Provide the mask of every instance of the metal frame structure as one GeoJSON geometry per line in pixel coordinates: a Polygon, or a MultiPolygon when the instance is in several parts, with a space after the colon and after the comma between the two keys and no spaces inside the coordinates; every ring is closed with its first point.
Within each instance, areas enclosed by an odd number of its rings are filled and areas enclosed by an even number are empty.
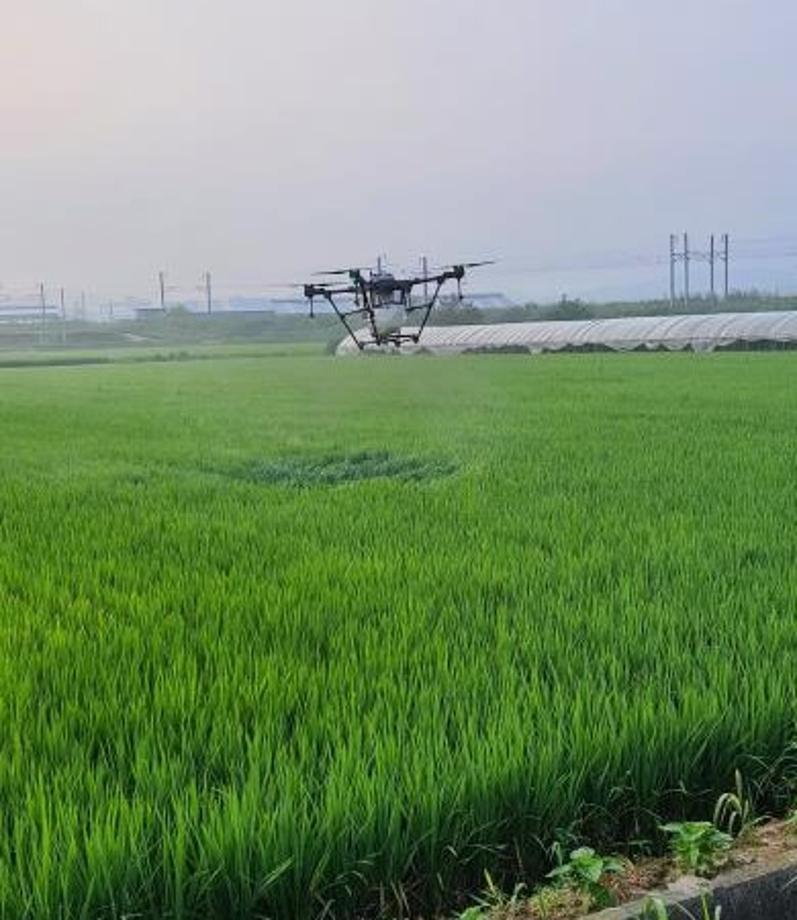
{"type": "Polygon", "coordinates": [[[318,273],[327,276],[348,276],[348,282],[323,282],[304,284],[303,289],[310,306],[310,317],[314,316],[314,298],[322,298],[328,303],[343,325],[348,335],[360,351],[369,346],[391,345],[398,348],[404,343],[417,344],[444,287],[450,281],[456,281],[458,302],[462,300],[461,283],[468,269],[491,263],[487,262],[473,262],[446,266],[435,274],[400,278],[380,269],[354,268],[318,273]],[[379,329],[377,321],[378,310],[399,308],[407,314],[420,313],[420,323],[410,332],[394,329],[379,329]],[[423,286],[424,295],[420,302],[413,304],[412,291],[417,286],[423,286]],[[350,317],[361,317],[365,322],[364,329],[354,330],[350,317]],[[348,310],[337,301],[344,297],[353,298],[354,307],[348,310]]]}
{"type": "Polygon", "coordinates": [[[709,237],[709,249],[704,252],[689,249],[689,234],[683,232],[683,249],[677,250],[677,235],[670,234],[669,251],[669,293],[670,305],[673,309],[676,301],[676,264],[683,263],[683,301],[687,307],[690,301],[690,263],[696,261],[706,262],[709,266],[710,293],[711,299],[716,299],[715,280],[715,264],[718,260],[724,264],[723,296],[727,301],[729,294],[729,263],[730,259],[729,236],[726,232],[720,236],[721,248],[716,247],[714,233],[709,237]]]}

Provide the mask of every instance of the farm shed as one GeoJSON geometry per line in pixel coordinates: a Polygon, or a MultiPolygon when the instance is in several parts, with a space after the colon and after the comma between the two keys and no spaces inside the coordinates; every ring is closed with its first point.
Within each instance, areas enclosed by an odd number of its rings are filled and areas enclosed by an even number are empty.
{"type": "MultiPolygon", "coordinates": [[[[525,350],[531,353],[567,350],[605,350],[626,351],[644,349],[711,351],[717,348],[750,344],[797,344],[797,311],[768,311],[748,313],[724,313],[635,317],[571,321],[555,321],[426,327],[418,346],[406,346],[402,350],[408,352],[421,349],[438,353],[501,350],[525,350]]],[[[348,338],[338,346],[338,355],[356,352],[355,344],[348,338]]],[[[412,327],[405,327],[402,331],[411,333],[412,327]]]]}

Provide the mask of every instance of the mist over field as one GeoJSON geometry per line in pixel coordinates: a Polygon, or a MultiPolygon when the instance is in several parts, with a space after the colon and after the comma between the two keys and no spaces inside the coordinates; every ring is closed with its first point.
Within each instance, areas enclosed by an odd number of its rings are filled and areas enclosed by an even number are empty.
{"type": "Polygon", "coordinates": [[[154,296],[157,270],[167,269],[171,282],[190,289],[207,269],[229,290],[246,291],[268,283],[301,280],[314,268],[370,262],[378,252],[415,267],[422,252],[439,262],[499,255],[503,261],[473,284],[521,298],[659,296],[666,286],[666,235],[688,229],[702,248],[710,232],[725,233],[768,260],[734,266],[734,284],[767,288],[795,286],[797,193],[792,177],[797,150],[793,53],[797,8],[790,0],[707,0],[661,5],[620,0],[506,0],[493,4],[465,0],[314,3],[172,0],[168,3],[34,0],[4,10],[0,80],[0,186],[4,215],[0,231],[0,282],[32,289],[39,281],[97,292],[97,297],[154,296]]]}
{"type": "Polygon", "coordinates": [[[757,872],[793,859],[768,889],[797,906],[797,817],[797,386],[797,147],[794,0],[335,0],[6,0],[0,35],[0,920],[579,920],[612,903],[634,915],[669,916],[665,905],[631,908],[631,900],[719,873],[715,901],[687,915],[742,920],[726,869],[757,872]]]}

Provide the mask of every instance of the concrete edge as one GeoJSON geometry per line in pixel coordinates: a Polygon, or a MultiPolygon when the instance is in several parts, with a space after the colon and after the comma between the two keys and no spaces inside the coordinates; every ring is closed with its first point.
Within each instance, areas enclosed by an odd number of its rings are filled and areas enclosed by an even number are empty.
{"type": "Polygon", "coordinates": [[[710,880],[687,876],[677,880],[664,889],[651,891],[645,897],[618,907],[605,910],[591,915],[591,920],[654,920],[649,911],[645,913],[645,902],[651,896],[662,900],[672,920],[703,920],[703,900],[707,901],[712,919],[716,904],[722,907],[722,920],[793,920],[797,915],[797,851],[789,850],[756,863],[726,872],[710,880]]]}

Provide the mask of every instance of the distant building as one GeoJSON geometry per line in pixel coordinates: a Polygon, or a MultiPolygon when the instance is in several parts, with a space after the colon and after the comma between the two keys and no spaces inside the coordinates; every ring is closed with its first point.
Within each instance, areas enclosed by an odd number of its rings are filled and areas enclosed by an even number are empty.
{"type": "Polygon", "coordinates": [[[45,321],[61,319],[61,312],[59,307],[53,306],[46,306],[14,305],[1,305],[0,310],[0,323],[9,324],[19,323],[28,324],[41,322],[44,316],[45,321]]]}
{"type": "Polygon", "coordinates": [[[235,296],[228,299],[226,308],[227,312],[240,313],[302,313],[307,312],[307,301],[303,298],[271,298],[235,296]]]}
{"type": "MultiPolygon", "coordinates": [[[[308,312],[308,304],[304,298],[274,298],[234,296],[226,300],[214,300],[212,304],[211,316],[228,316],[232,314],[245,315],[304,314],[308,312]]],[[[166,305],[166,312],[178,311],[195,315],[207,315],[207,303],[203,300],[190,300],[166,305]]],[[[134,307],[136,318],[142,320],[162,316],[164,312],[159,305],[150,303],[134,307]]]]}

